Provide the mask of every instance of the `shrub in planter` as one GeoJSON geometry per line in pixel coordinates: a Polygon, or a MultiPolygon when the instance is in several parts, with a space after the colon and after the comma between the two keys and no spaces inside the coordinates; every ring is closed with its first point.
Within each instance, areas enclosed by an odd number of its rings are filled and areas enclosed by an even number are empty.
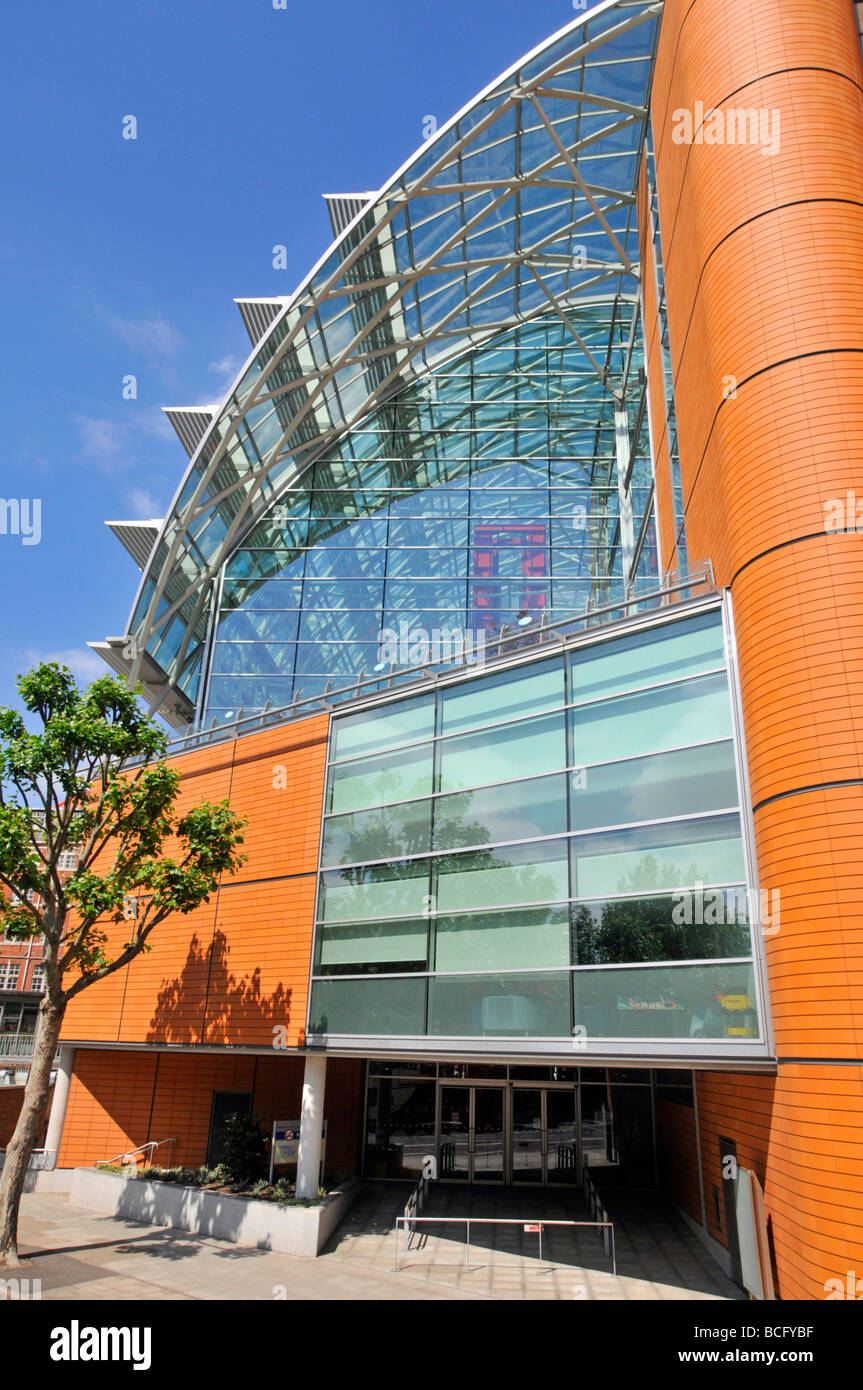
{"type": "Polygon", "coordinates": [[[262,1178],[267,1170],[267,1137],[258,1120],[251,1116],[233,1114],[225,1122],[225,1137],[222,1158],[219,1166],[228,1181],[235,1184],[246,1184],[262,1178]]]}

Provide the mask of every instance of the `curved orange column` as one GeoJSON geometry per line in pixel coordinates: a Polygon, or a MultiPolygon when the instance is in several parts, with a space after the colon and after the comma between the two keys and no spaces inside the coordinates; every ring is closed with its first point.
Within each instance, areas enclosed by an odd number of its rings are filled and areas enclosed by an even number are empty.
{"type": "Polygon", "coordinates": [[[780,892],[780,928],[765,940],[779,1071],[777,1081],[751,1078],[761,1103],[753,1108],[731,1078],[701,1077],[705,1173],[717,1157],[717,1135],[739,1136],[738,1155],[755,1166],[764,1181],[781,1296],[825,1298],[825,1280],[863,1269],[863,1067],[863,854],[863,534],[826,534],[825,507],[856,489],[863,517],[863,65],[851,3],[835,0],[666,0],[652,96],[654,140],[689,558],[713,560],[718,582],[732,591],[761,888],[780,892]],[[727,131],[728,108],[764,111],[757,144],[707,143],[727,131]],[[713,120],[687,143],[684,111],[713,120]]]}

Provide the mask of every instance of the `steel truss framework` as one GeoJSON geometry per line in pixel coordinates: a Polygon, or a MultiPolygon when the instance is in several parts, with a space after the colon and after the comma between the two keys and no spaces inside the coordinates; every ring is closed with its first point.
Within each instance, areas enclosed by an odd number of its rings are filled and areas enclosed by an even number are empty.
{"type": "Polygon", "coordinates": [[[624,425],[640,302],[635,180],[646,127],[649,85],[662,0],[607,0],[520,60],[443,127],[359,210],[294,295],[280,302],[240,302],[247,328],[265,330],[224,403],[208,421],[145,569],[124,639],[95,645],[115,668],[143,681],[155,708],[192,685],[204,639],[213,580],[235,547],[323,452],[411,383],[520,324],[553,312],[564,324],[620,420],[617,463],[625,475],[630,444],[624,425]],[[618,337],[621,312],[631,323],[623,370],[610,366],[621,358],[596,329],[604,321],[618,337]]]}

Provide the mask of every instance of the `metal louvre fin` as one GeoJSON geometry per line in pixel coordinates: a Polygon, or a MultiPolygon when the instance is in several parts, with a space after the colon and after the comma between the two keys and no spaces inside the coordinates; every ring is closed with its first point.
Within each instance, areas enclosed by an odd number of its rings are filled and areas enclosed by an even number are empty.
{"type": "Polygon", "coordinates": [[[189,458],[193,456],[216,413],[216,407],[206,406],[172,408],[163,407],[164,412],[178,436],[189,458]]]}

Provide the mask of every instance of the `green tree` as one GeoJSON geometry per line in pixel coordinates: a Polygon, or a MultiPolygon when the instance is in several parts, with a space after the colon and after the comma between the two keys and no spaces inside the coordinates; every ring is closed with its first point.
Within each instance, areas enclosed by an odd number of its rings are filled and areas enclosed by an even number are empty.
{"type": "Polygon", "coordinates": [[[18,1210],[28,1164],[49,1096],[51,1070],[67,1005],[78,994],[128,965],[146,950],[153,930],[170,915],[190,912],[209,899],[222,874],[234,874],[247,857],[239,852],[244,824],[225,803],[199,803],[178,817],[174,809],[181,776],[165,764],[166,739],[162,729],[139,706],[136,692],[111,675],[98,679],[81,691],[68,668],[45,662],[17,680],[17,688],[34,733],[18,711],[0,707],[0,882],[9,894],[0,894],[0,928],[16,940],[42,935],[46,989],[39,1011],[33,1058],[19,1119],[0,1176],[0,1266],[16,1266],[18,1210]],[[77,866],[70,878],[59,868],[61,855],[70,850],[77,854],[77,866]],[[110,946],[108,930],[123,927],[121,944],[110,946]]]}

